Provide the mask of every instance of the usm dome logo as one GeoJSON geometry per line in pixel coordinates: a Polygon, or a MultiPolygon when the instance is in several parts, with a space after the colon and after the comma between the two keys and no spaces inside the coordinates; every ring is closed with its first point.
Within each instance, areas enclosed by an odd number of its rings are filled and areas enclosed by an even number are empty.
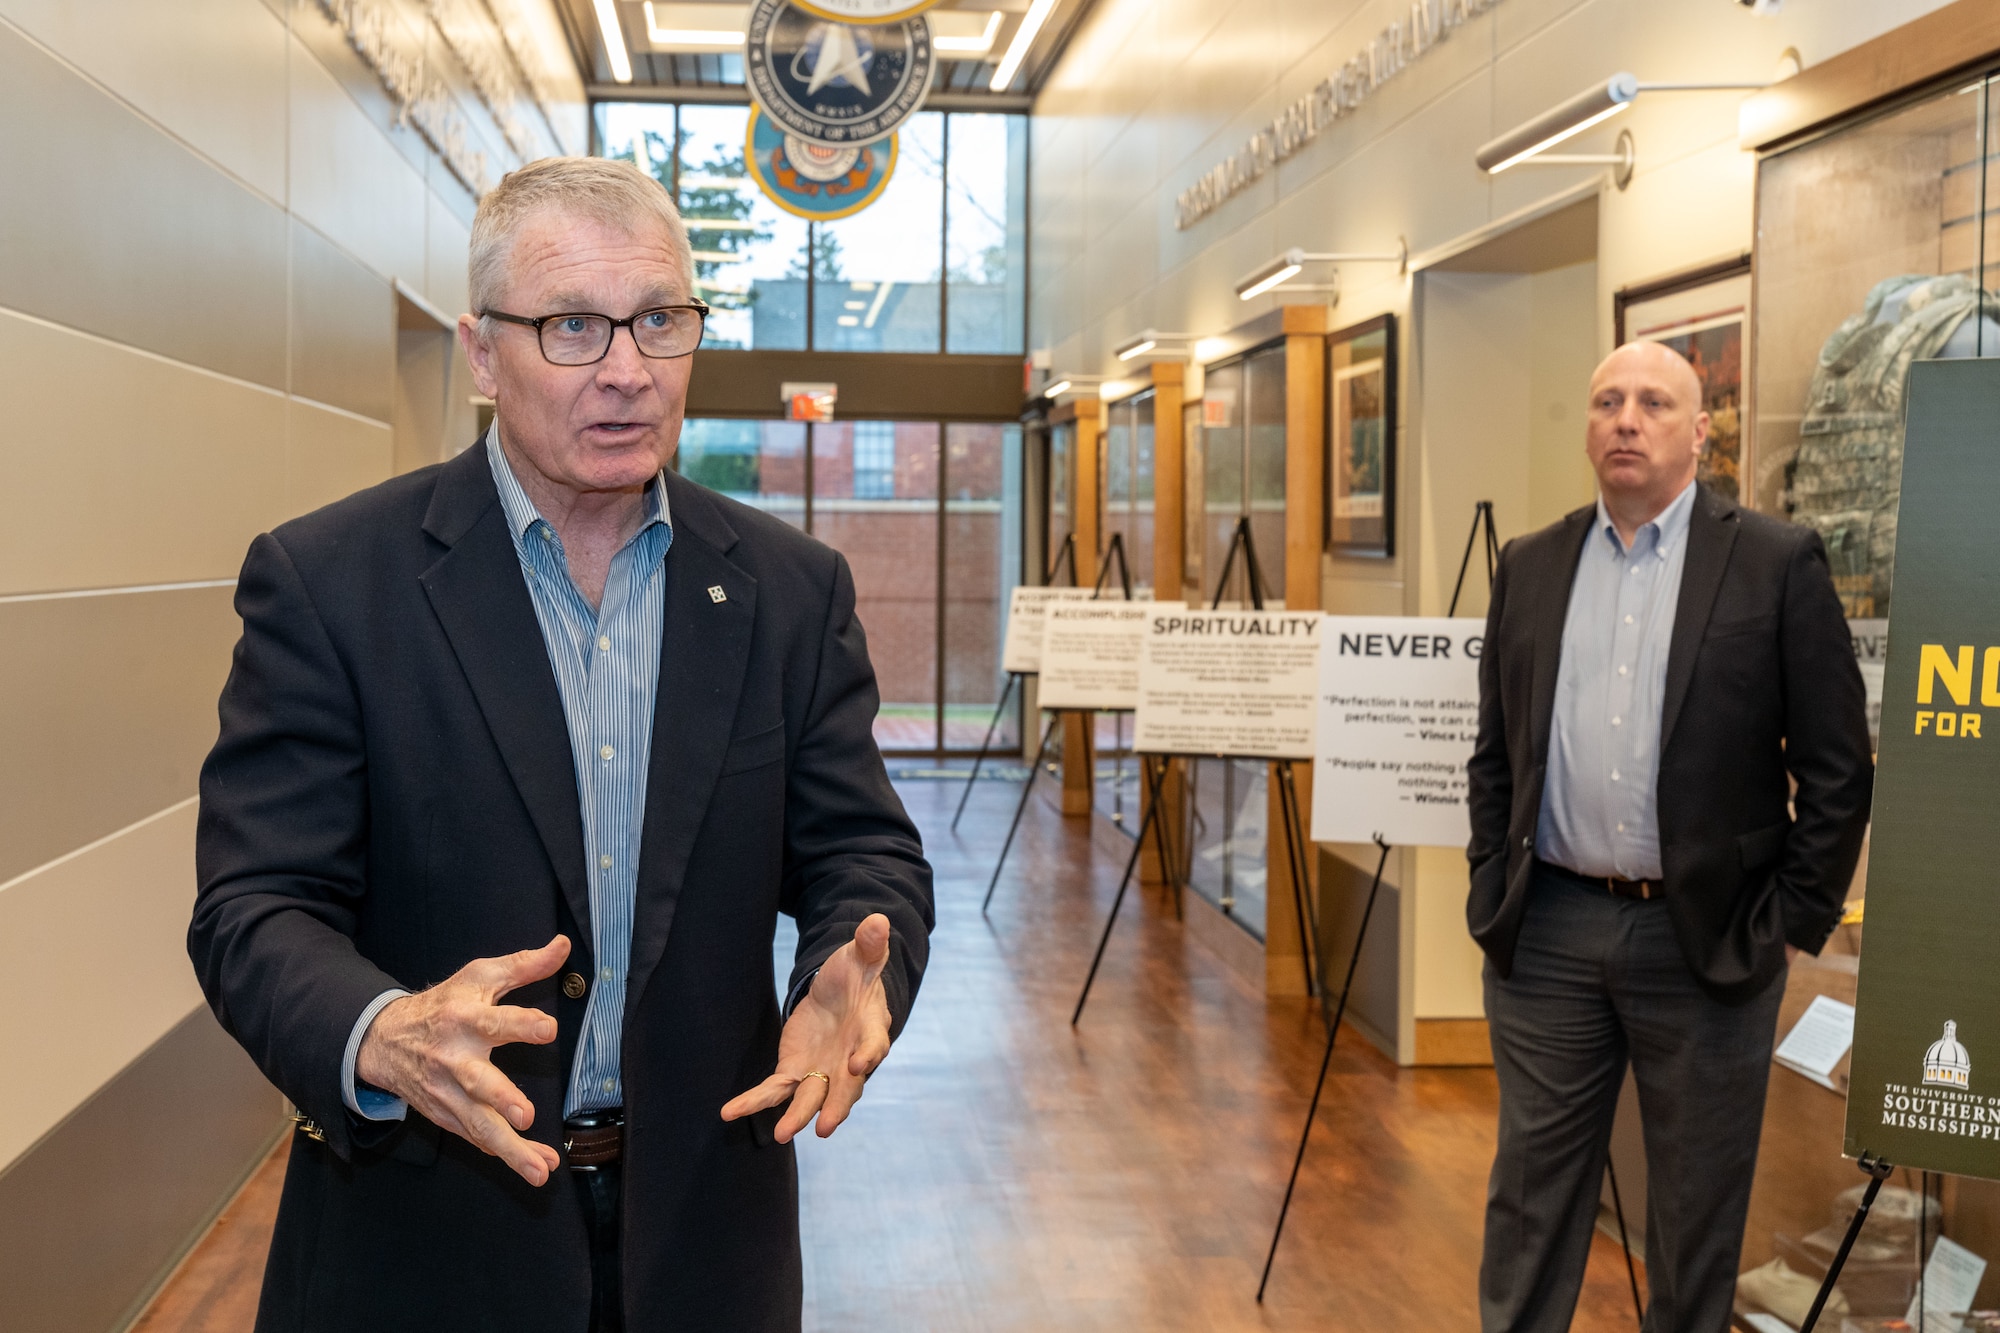
{"type": "Polygon", "coordinates": [[[1957,1026],[1955,1021],[1945,1021],[1942,1037],[1928,1048],[1924,1060],[1923,1085],[1966,1090],[1969,1085],[1970,1061],[1969,1054],[1957,1039],[1957,1026]]]}

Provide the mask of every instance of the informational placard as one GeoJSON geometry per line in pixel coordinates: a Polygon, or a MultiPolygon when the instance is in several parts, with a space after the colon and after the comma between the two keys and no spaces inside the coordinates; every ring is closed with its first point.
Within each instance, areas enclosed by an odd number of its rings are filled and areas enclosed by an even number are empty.
{"type": "Polygon", "coordinates": [[[1311,835],[1317,841],[1366,842],[1379,835],[1392,845],[1465,846],[1469,839],[1466,766],[1476,740],[1479,697],[1478,669],[1485,621],[1471,618],[1326,617],[1322,621],[1311,835]]]}
{"type": "Polygon", "coordinates": [[[1777,1044],[1773,1057],[1776,1062],[1833,1091],[1844,1091],[1844,1085],[1835,1079],[1836,1071],[1852,1046],[1855,1012],[1854,1007],[1828,995],[1818,995],[1788,1034],[1777,1044]]]}
{"type": "Polygon", "coordinates": [[[1887,651],[1887,619],[1849,619],[1847,623],[1851,641],[1864,682],[1871,739],[1879,744],[1880,716],[1887,651]]]}
{"type": "Polygon", "coordinates": [[[1992,594],[1993,571],[2000,566],[2000,526],[1993,521],[1991,498],[2000,482],[2000,452],[1994,449],[1994,421],[2000,421],[2000,361],[1937,360],[1915,362],[1909,376],[1893,603],[1882,699],[1879,760],[1874,789],[1864,950],[1861,959],[1845,1133],[1846,1154],[1871,1153],[1905,1168],[2000,1179],[2000,990],[1991,980],[2000,949],[2000,903],[1993,886],[2000,869],[2000,823],[1993,810],[2000,793],[2000,599],[1992,594]]]}
{"type": "Polygon", "coordinates": [[[1091,588],[1017,586],[1011,592],[1003,648],[1002,670],[1010,673],[1035,674],[1040,670],[1041,647],[1048,607],[1056,602],[1090,600],[1094,594],[1091,588]]]}
{"type": "Polygon", "coordinates": [[[1046,709],[1121,711],[1136,708],[1142,634],[1147,616],[1162,609],[1178,608],[1181,604],[1144,601],[1079,601],[1057,600],[1047,606],[1040,658],[1039,707],[1046,709]]]}
{"type": "Polygon", "coordinates": [[[1311,759],[1313,753],[1321,616],[1317,611],[1211,611],[1153,607],[1143,624],[1133,747],[1143,753],[1311,759]]]}

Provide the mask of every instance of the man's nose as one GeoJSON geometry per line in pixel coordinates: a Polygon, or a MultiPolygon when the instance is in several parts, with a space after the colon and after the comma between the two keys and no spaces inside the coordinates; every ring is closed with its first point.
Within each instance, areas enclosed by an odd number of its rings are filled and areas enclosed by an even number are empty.
{"type": "Polygon", "coordinates": [[[632,329],[628,326],[613,329],[611,343],[603,359],[599,362],[597,379],[600,384],[627,392],[634,392],[650,380],[644,355],[639,351],[632,329]]]}

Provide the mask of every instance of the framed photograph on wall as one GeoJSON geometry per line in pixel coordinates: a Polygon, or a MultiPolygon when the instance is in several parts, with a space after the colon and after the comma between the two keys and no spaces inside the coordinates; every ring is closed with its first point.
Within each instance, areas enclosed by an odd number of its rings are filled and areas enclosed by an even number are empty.
{"type": "Polygon", "coordinates": [[[1616,342],[1655,341],[1671,347],[1689,360],[1703,386],[1703,408],[1711,417],[1709,443],[1698,468],[1698,479],[1732,500],[1754,506],[1754,495],[1744,479],[1753,475],[1743,428],[1743,356],[1751,276],[1751,258],[1746,254],[1623,289],[1613,296],[1616,342]]]}
{"type": "Polygon", "coordinates": [[[1393,555],[1396,433],[1396,317],[1386,314],[1329,335],[1327,371],[1328,455],[1325,461],[1324,546],[1335,555],[1387,558],[1393,555]]]}

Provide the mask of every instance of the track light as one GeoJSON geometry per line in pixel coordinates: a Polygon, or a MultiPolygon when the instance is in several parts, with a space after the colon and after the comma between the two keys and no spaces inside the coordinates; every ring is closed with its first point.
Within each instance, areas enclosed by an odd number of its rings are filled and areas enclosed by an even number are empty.
{"type": "Polygon", "coordinates": [[[1064,378],[1046,387],[1043,391],[1043,396],[1053,400],[1062,394],[1071,390],[1074,386],[1070,379],[1064,378]]]}
{"type": "MultiPolygon", "coordinates": [[[[1129,361],[1153,351],[1163,342],[1183,343],[1199,335],[1188,333],[1164,332],[1148,329],[1116,348],[1114,354],[1119,361],[1129,361]]],[[[1177,352],[1169,355],[1181,354],[1177,352]]]]}
{"type": "Polygon", "coordinates": [[[1618,168],[1618,183],[1621,189],[1629,182],[1633,167],[1633,144],[1629,132],[1620,134],[1616,152],[1608,155],[1553,155],[1546,151],[1627,109],[1641,92],[1756,90],[1768,83],[1641,83],[1630,72],[1619,73],[1483,145],[1475,155],[1475,163],[1488,174],[1497,174],[1518,165],[1612,165],[1618,168]]]}
{"type": "MultiPolygon", "coordinates": [[[[1393,252],[1308,252],[1293,246],[1236,282],[1235,290],[1240,300],[1248,301],[1287,282],[1301,272],[1306,263],[1393,262],[1406,269],[1408,253],[1407,242],[1399,239],[1399,249],[1393,252]]],[[[1302,285],[1285,290],[1338,292],[1336,283],[1302,285]]]]}
{"type": "Polygon", "coordinates": [[[1247,301],[1285,282],[1303,270],[1304,252],[1295,246],[1274,259],[1254,270],[1237,283],[1235,289],[1239,298],[1247,301]]]}
{"type": "Polygon", "coordinates": [[[1491,174],[1498,174],[1562,142],[1627,109],[1639,91],[1634,75],[1622,71],[1480,147],[1474,158],[1478,166],[1491,174]]]}

